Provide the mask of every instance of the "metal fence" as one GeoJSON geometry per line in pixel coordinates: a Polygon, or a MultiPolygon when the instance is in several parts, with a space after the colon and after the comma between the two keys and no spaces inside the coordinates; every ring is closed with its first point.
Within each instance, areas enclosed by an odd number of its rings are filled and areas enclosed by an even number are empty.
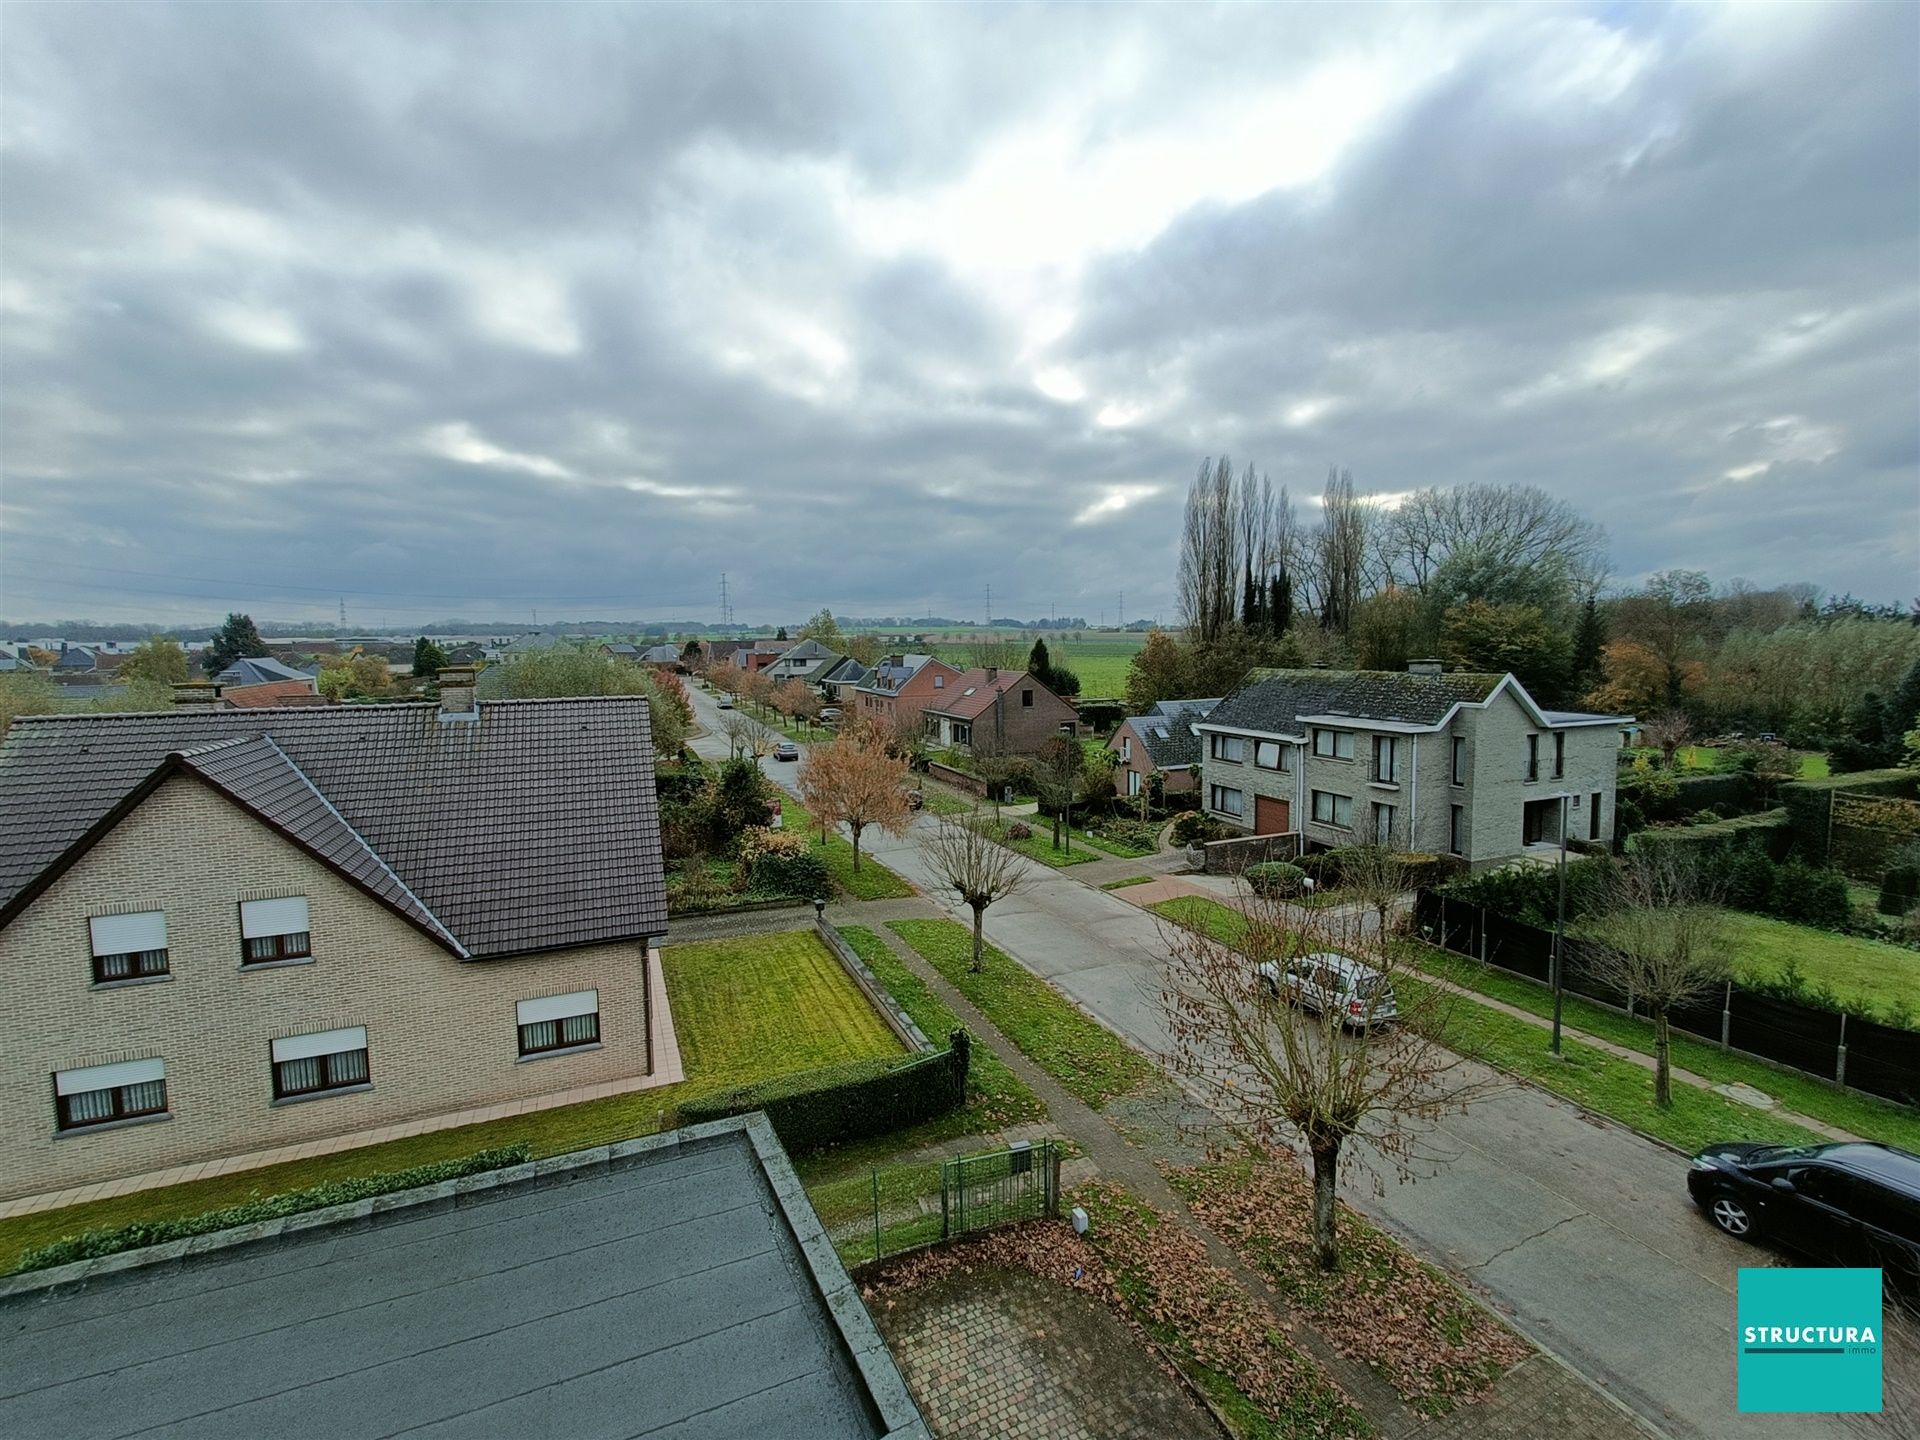
{"type": "Polygon", "coordinates": [[[823,1218],[844,1263],[853,1266],[995,1226],[1040,1218],[1057,1218],[1059,1213],[1061,1145],[1050,1139],[919,1164],[873,1167],[868,1178],[868,1203],[857,1215],[844,1209],[823,1218]]]}
{"type": "MultiPolygon", "coordinates": [[[[1728,984],[1716,1000],[1670,1011],[1672,1027],[1742,1053],[1905,1104],[1920,1104],[1920,1033],[1728,984]]],[[[1422,935],[1445,948],[1541,983],[1550,983],[1553,932],[1473,906],[1451,903],[1426,890],[1417,896],[1415,916],[1422,935]]],[[[1562,977],[1566,992],[1636,1015],[1634,999],[1593,976],[1580,961],[1577,947],[1569,947],[1562,977]]]]}

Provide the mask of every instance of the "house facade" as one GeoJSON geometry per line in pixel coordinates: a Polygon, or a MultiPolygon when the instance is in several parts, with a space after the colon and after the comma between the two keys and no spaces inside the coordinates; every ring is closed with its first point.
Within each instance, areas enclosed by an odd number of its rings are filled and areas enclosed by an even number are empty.
{"type": "Polygon", "coordinates": [[[1542,709],[1512,675],[1445,673],[1437,662],[1416,661],[1408,671],[1258,670],[1199,722],[1201,804],[1209,814],[1249,834],[1298,832],[1309,849],[1375,843],[1401,850],[1454,855],[1476,869],[1503,862],[1534,846],[1558,845],[1565,814],[1567,839],[1608,844],[1613,834],[1618,744],[1623,717],[1542,709]]]}
{"type": "Polygon", "coordinates": [[[0,1198],[37,1194],[342,1136],[590,1086],[641,1088],[654,1072],[666,1025],[654,942],[666,927],[647,705],[637,697],[472,703],[471,673],[448,672],[435,704],[38,717],[15,724],[0,753],[0,960],[13,980],[14,1037],[0,1052],[0,1198]],[[49,774],[73,782],[50,793],[49,774]]]}
{"type": "Polygon", "coordinates": [[[949,692],[956,693],[961,674],[956,668],[927,654],[905,654],[886,655],[853,693],[859,716],[889,733],[899,724],[919,718],[927,706],[944,699],[949,692]]]}
{"type": "Polygon", "coordinates": [[[1077,734],[1078,712],[1026,671],[1003,671],[990,667],[963,672],[935,699],[922,707],[922,719],[930,740],[939,747],[969,750],[989,740],[1010,754],[1037,754],[1050,739],[1077,734]]]}
{"type": "Polygon", "coordinates": [[[1220,703],[1217,698],[1160,701],[1144,715],[1128,717],[1117,727],[1106,748],[1116,757],[1115,792],[1123,797],[1137,797],[1146,792],[1151,775],[1160,772],[1165,794],[1188,794],[1197,788],[1202,741],[1193,725],[1202,720],[1220,703]]]}
{"type": "Polygon", "coordinates": [[[844,657],[813,639],[807,638],[782,651],[767,669],[767,673],[776,684],[794,680],[810,684],[844,657]]]}

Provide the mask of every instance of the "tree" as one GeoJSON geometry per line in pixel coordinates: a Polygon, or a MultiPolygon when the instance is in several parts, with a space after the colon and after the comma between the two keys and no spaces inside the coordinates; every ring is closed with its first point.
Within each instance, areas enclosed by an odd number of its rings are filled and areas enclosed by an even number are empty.
{"type": "Polygon", "coordinates": [[[1590,594],[1582,606],[1573,636],[1569,667],[1571,674],[1570,689],[1573,694],[1584,695],[1594,689],[1602,680],[1602,652],[1608,638],[1606,622],[1599,612],[1597,600],[1590,594]]]}
{"type": "Polygon", "coordinates": [[[1375,513],[1372,505],[1358,497],[1350,471],[1332,468],[1323,494],[1321,525],[1316,547],[1316,575],[1322,628],[1345,633],[1350,627],[1361,598],[1375,513]]]}
{"type": "Polygon", "coordinates": [[[785,626],[782,626],[777,629],[774,639],[783,642],[788,641],[789,637],[788,632],[785,626]]]}
{"type": "Polygon", "coordinates": [[[722,730],[729,737],[731,759],[749,757],[756,762],[771,753],[781,737],[758,719],[737,710],[726,715],[722,721],[722,730]]]}
{"type": "Polygon", "coordinates": [[[129,684],[144,683],[159,687],[166,687],[187,681],[190,671],[188,658],[179,641],[171,637],[155,636],[141,642],[119,666],[119,676],[129,684]]]}
{"type": "Polygon", "coordinates": [[[1491,1082],[1463,1062],[1466,1037],[1452,1032],[1453,993],[1418,979],[1404,950],[1352,912],[1316,911],[1297,916],[1281,899],[1248,894],[1239,898],[1245,928],[1192,930],[1168,922],[1162,927],[1170,956],[1160,999],[1171,1040],[1168,1068],[1200,1096],[1208,1111],[1253,1154],[1264,1159],[1286,1154],[1297,1135],[1311,1158],[1313,1186],[1312,1245],[1317,1264],[1327,1271],[1339,1267],[1337,1189],[1346,1143],[1362,1135],[1372,1153],[1407,1178],[1419,1135],[1436,1119],[1491,1088],[1491,1082]],[[1310,968],[1307,958],[1329,952],[1357,958],[1377,971],[1384,983],[1356,992],[1359,1014],[1330,1004],[1317,1013],[1274,1002],[1286,994],[1289,969],[1310,968]],[[1372,1007],[1392,993],[1398,1014],[1390,1031],[1376,1031],[1372,1007]]]}
{"type": "Polygon", "coordinates": [[[1578,597],[1597,590],[1607,568],[1606,533],[1571,505],[1532,485],[1464,485],[1419,489],[1382,517],[1381,540],[1394,581],[1433,596],[1440,611],[1477,598],[1493,604],[1523,603],[1537,605],[1557,623],[1566,622],[1578,597]]]}
{"type": "Polygon", "coordinates": [[[422,634],[415,643],[411,673],[415,678],[437,678],[438,672],[448,664],[444,651],[427,637],[422,634]]]}
{"type": "Polygon", "coordinates": [[[705,669],[706,655],[698,639],[690,639],[682,646],[680,663],[687,672],[697,674],[705,669]]]}
{"type": "Polygon", "coordinates": [[[1614,874],[1600,914],[1588,924],[1593,938],[1581,945],[1586,968],[1596,978],[1618,990],[1651,1014],[1654,1028],[1654,1099],[1664,1109],[1672,1105],[1670,1011],[1715,994],[1731,975],[1733,950],[1725,913],[1716,902],[1719,896],[1698,862],[1673,846],[1634,850],[1614,874]]]}
{"type": "Polygon", "coordinates": [[[1533,697],[1551,704],[1559,701],[1566,685],[1569,661],[1569,644],[1566,636],[1550,624],[1542,611],[1532,605],[1494,604],[1476,599],[1447,612],[1442,623],[1440,652],[1449,664],[1491,673],[1512,672],[1533,697]]]}
{"type": "Polygon", "coordinates": [[[1203,643],[1215,641],[1236,627],[1265,629],[1271,624],[1262,590],[1267,577],[1284,567],[1296,542],[1293,509],[1285,487],[1276,488],[1250,465],[1236,477],[1229,457],[1204,458],[1188,491],[1181,542],[1177,586],[1182,622],[1189,640],[1203,643]]]}
{"type": "MultiPolygon", "coordinates": [[[[1587,696],[1587,703],[1604,711],[1645,715],[1668,707],[1669,673],[1665,662],[1654,652],[1639,641],[1625,637],[1616,637],[1605,644],[1602,651],[1603,682],[1587,696]]],[[[1691,690],[1693,681],[1683,679],[1683,690],[1691,690]]]]}
{"type": "Polygon", "coordinates": [[[1691,723],[1683,711],[1667,710],[1652,715],[1640,722],[1641,739],[1660,751],[1663,767],[1671,770],[1678,749],[1687,743],[1692,734],[1691,723]]]}
{"type": "Polygon", "coordinates": [[[1341,853],[1340,890],[1374,914],[1377,936],[1390,937],[1400,928],[1401,917],[1395,909],[1402,896],[1413,888],[1409,866],[1388,845],[1371,844],[1348,848],[1341,853]]]}
{"type": "Polygon", "coordinates": [[[812,746],[801,763],[798,781],[803,802],[823,825],[846,824],[852,840],[854,872],[860,870],[862,834],[869,826],[897,836],[904,834],[914,815],[905,789],[909,772],[906,763],[889,751],[882,738],[860,725],[845,729],[831,744],[812,746]]]}
{"type": "Polygon", "coordinates": [[[1759,787],[1764,805],[1772,806],[1779,786],[1799,776],[1799,759],[1787,746],[1769,742],[1751,742],[1738,748],[1734,758],[1741,771],[1752,776],[1759,787]]]}
{"type": "Polygon", "coordinates": [[[1410,659],[1431,654],[1434,648],[1426,607],[1412,591],[1391,586],[1359,603],[1352,622],[1351,633],[1356,666],[1363,669],[1404,671],[1410,659]]]}
{"type": "Polygon", "coordinates": [[[1130,660],[1125,695],[1128,711],[1134,714],[1144,713],[1162,699],[1194,698],[1188,687],[1189,653],[1165,630],[1154,628],[1148,632],[1146,641],[1130,660]]]}
{"type": "Polygon", "coordinates": [[[999,844],[979,814],[962,818],[942,817],[935,832],[920,847],[934,874],[968,906],[974,919],[970,969],[976,973],[984,970],[983,915],[991,905],[1021,890],[1026,882],[1022,859],[1013,851],[999,844]]]}
{"type": "Polygon", "coordinates": [[[315,686],[321,694],[334,701],[358,698],[375,698],[387,694],[391,687],[391,678],[387,662],[383,657],[356,652],[323,656],[315,686]]]}
{"type": "Polygon", "coordinates": [[[0,736],[4,736],[14,720],[23,716],[56,713],[60,707],[59,689],[50,678],[35,671],[22,670],[0,673],[0,736]]]}
{"type": "Polygon", "coordinates": [[[211,638],[205,654],[206,672],[216,676],[241,658],[267,656],[270,652],[249,614],[230,613],[211,638]]]}
{"type": "Polygon", "coordinates": [[[896,708],[892,711],[885,733],[886,742],[894,753],[908,763],[910,769],[918,769],[929,748],[929,738],[924,717],[916,711],[896,708]]]}
{"type": "Polygon", "coordinates": [[[1003,795],[1010,783],[1017,759],[998,735],[989,730],[976,729],[968,748],[970,768],[983,785],[998,817],[1003,795]]]}
{"type": "Polygon", "coordinates": [[[813,639],[829,649],[839,652],[843,651],[844,641],[839,625],[830,610],[823,607],[802,626],[798,635],[799,640],[813,639]]]}
{"type": "Polygon", "coordinates": [[[780,683],[775,692],[776,703],[782,712],[805,725],[811,725],[824,706],[819,694],[810,686],[796,678],[780,683]]]}
{"type": "Polygon", "coordinates": [[[1268,582],[1269,591],[1266,610],[1270,631],[1276,638],[1285,636],[1290,632],[1293,615],[1293,586],[1291,577],[1285,565],[1281,564],[1275,570],[1268,582]]]}
{"type": "Polygon", "coordinates": [[[1035,641],[1028,655],[1026,665],[1027,673],[1049,689],[1053,689],[1051,657],[1044,637],[1038,637],[1035,641]]]}
{"type": "Polygon", "coordinates": [[[706,677],[710,685],[723,693],[736,696],[740,693],[744,678],[744,672],[733,662],[729,660],[712,667],[706,677]]]}
{"type": "Polygon", "coordinates": [[[1053,846],[1071,854],[1071,808],[1085,791],[1086,777],[1085,752],[1076,739],[1063,736],[1048,741],[1034,763],[1035,783],[1042,809],[1051,814],[1053,846]]]}
{"type": "Polygon", "coordinates": [[[547,698],[633,695],[646,697],[649,708],[651,737],[657,755],[678,756],[693,726],[691,712],[683,693],[676,693],[651,671],[605,653],[587,643],[559,645],[513,655],[481,672],[477,691],[484,698],[547,698]]]}
{"type": "Polygon", "coordinates": [[[770,709],[775,683],[766,670],[753,670],[745,673],[741,681],[740,694],[764,715],[770,709]]]}
{"type": "Polygon", "coordinates": [[[846,653],[863,666],[871,667],[878,662],[881,652],[880,640],[877,636],[870,634],[859,634],[848,638],[846,642],[846,653]]]}
{"type": "Polygon", "coordinates": [[[1712,618],[1712,590],[1706,574],[1697,571],[1671,570],[1655,574],[1642,592],[1624,598],[1615,606],[1614,627],[1616,633],[1639,643],[1661,664],[1665,705],[1678,707],[1688,689],[1697,684],[1702,643],[1712,618]]]}
{"type": "Polygon", "coordinates": [[[1021,663],[1021,654],[1017,641],[995,634],[983,638],[977,637],[968,646],[968,664],[974,668],[1011,671],[1021,663]]]}

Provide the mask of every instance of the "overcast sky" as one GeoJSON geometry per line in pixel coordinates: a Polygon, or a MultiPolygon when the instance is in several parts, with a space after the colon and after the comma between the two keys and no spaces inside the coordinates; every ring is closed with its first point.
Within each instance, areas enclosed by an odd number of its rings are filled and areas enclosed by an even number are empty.
{"type": "Polygon", "coordinates": [[[188,619],[243,605],[263,617],[331,616],[343,592],[352,621],[581,615],[711,617],[724,570],[741,620],[788,620],[813,610],[979,614],[990,583],[996,614],[1168,615],[1182,491],[1204,453],[1252,460],[1306,501],[1337,462],[1375,494],[1478,481],[1539,483],[1607,525],[1619,584],[1670,565],[1902,601],[1920,586],[1920,9],[1906,3],[1842,6],[956,8],[11,5],[0,25],[0,616],[188,619]]]}

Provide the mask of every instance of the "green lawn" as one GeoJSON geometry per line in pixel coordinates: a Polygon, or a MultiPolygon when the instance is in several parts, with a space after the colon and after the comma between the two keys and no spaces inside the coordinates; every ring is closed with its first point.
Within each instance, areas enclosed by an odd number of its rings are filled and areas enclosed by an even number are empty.
{"type": "Polygon", "coordinates": [[[1196,896],[1181,896],[1151,904],[1146,908],[1174,923],[1228,945],[1238,945],[1246,931],[1246,918],[1240,911],[1212,899],[1196,896]]]}
{"type": "Polygon", "coordinates": [[[928,812],[938,816],[958,816],[972,813],[978,806],[980,802],[932,782],[922,784],[924,807],[928,812]]]}
{"type": "Polygon", "coordinates": [[[971,972],[971,935],[966,926],[947,920],[892,921],[889,926],[983,1012],[1029,1058],[1085,1103],[1099,1110],[1109,1098],[1138,1091],[1158,1074],[1154,1066],[1048,985],[995,947],[987,946],[984,971],[971,972]]]}
{"type": "MultiPolygon", "coordinates": [[[[1683,746],[1675,752],[1675,772],[1681,775],[1702,775],[1728,772],[1736,768],[1737,747],[1683,746]]],[[[1829,758],[1824,752],[1799,752],[1799,779],[1826,778],[1830,773],[1829,758]]],[[[1643,747],[1621,751],[1622,766],[1629,765],[1634,757],[1645,753],[1657,768],[1660,763],[1660,751],[1643,747]]]]}
{"type": "Polygon", "coordinates": [[[871,829],[864,835],[859,869],[855,871],[852,844],[836,831],[822,841],[819,828],[801,802],[783,791],[781,797],[784,828],[808,834],[814,852],[821,856],[837,889],[848,897],[859,900],[902,898],[916,893],[906,881],[866,853],[865,842],[882,833],[871,829]]]}
{"type": "Polygon", "coordinates": [[[1779,980],[1792,962],[1810,986],[1828,988],[1849,1008],[1898,1023],[1912,1024],[1915,1012],[1920,1010],[1920,952],[1869,938],[1840,934],[1736,910],[1726,913],[1736,949],[1736,974],[1763,980],[1779,980]]]}
{"type": "Polygon", "coordinates": [[[458,1157],[489,1147],[526,1142],[540,1158],[670,1129],[680,1100],[783,1073],[900,1052],[900,1043],[817,937],[807,931],[674,946],[663,951],[663,968],[687,1079],[675,1085],[398,1140],[338,1153],[0,1221],[0,1274],[10,1269],[23,1251],[81,1230],[190,1215],[348,1177],[386,1172],[458,1157]]]}
{"type": "Polygon", "coordinates": [[[1054,868],[1063,868],[1100,859],[1107,851],[1096,849],[1082,832],[1075,832],[1068,840],[1071,850],[1053,845],[1051,823],[1036,814],[1004,818],[996,835],[1001,843],[1027,857],[1054,868]],[[1007,832],[1013,824],[1025,824],[1032,832],[1026,839],[1015,839],[1007,832]]]}
{"type": "MultiPolygon", "coordinates": [[[[1677,1032],[1672,1036],[1674,1065],[1717,1083],[1741,1082],[1773,1097],[1781,1106],[1857,1134],[1920,1152],[1920,1111],[1828,1085],[1810,1077],[1720,1050],[1712,1043],[1677,1032]]],[[[1523,977],[1420,942],[1407,942],[1421,967],[1466,988],[1542,1017],[1551,1016],[1551,991],[1523,977]]],[[[1573,1028],[1648,1055],[1653,1050],[1650,1024],[1568,994],[1563,1001],[1564,1021],[1573,1028]]]]}

